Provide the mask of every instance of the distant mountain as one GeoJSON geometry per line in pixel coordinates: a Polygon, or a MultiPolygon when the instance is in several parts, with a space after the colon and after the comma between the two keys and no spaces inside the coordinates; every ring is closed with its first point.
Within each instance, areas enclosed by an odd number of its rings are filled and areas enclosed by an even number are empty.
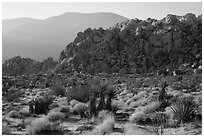
{"type": "Polygon", "coordinates": [[[12,57],[19,55],[23,57],[28,57],[40,61],[50,56],[56,59],[59,59],[59,54],[69,42],[73,41],[79,31],[82,31],[88,28],[100,28],[98,27],[108,28],[120,22],[128,19],[124,17],[113,13],[66,13],[61,15],[48,18],[44,20],[40,20],[29,18],[19,18],[15,19],[3,20],[2,25],[2,49],[3,61],[12,57]]]}

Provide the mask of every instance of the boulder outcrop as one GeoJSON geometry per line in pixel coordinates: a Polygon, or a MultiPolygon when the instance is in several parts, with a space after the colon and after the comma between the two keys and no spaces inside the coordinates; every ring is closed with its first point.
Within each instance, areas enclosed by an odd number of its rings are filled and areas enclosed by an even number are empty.
{"type": "Polygon", "coordinates": [[[196,62],[200,67],[202,58],[197,58],[202,55],[202,20],[201,16],[196,17],[194,14],[189,13],[183,16],[173,15],[169,14],[161,20],[157,20],[149,18],[145,20],[133,19],[119,23],[108,29],[104,30],[103,28],[95,29],[88,28],[83,32],[79,32],[73,42],[71,42],[67,45],[65,50],[62,51],[59,60],[60,62],[55,69],[55,71],[64,72],[68,73],[74,71],[92,73],[99,73],[103,72],[108,73],[138,73],[151,72],[157,69],[164,68],[175,68],[181,64],[186,63],[194,64],[196,62]]]}

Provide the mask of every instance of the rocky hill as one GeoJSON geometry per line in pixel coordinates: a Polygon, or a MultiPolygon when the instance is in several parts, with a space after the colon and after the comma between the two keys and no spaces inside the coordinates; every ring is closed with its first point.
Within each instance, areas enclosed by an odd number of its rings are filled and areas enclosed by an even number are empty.
{"type": "Polygon", "coordinates": [[[160,69],[176,69],[181,64],[187,64],[190,66],[197,67],[201,65],[202,59],[202,15],[196,17],[193,13],[189,13],[183,16],[180,16],[168,14],[167,16],[160,20],[153,19],[149,18],[145,20],[133,19],[119,23],[109,29],[102,29],[104,28],[94,29],[88,28],[83,32],[79,32],[73,42],[71,42],[67,45],[65,50],[62,51],[59,59],[60,63],[57,66],[55,70],[61,72],[70,72],[74,70],[79,72],[98,73],[104,72],[107,73],[138,73],[151,72],[160,69]]]}
{"type": "Polygon", "coordinates": [[[16,57],[10,59],[5,61],[5,62],[2,66],[2,71],[3,75],[14,75],[31,74],[43,72],[46,72],[51,69],[55,67],[58,62],[53,60],[53,58],[48,58],[46,59],[42,62],[38,62],[29,58],[21,58],[20,56],[16,56],[16,57]]]}

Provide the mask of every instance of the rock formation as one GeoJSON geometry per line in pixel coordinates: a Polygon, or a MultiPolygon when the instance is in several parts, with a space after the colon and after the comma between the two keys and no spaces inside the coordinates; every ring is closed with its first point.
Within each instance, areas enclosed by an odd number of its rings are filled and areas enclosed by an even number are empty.
{"type": "Polygon", "coordinates": [[[68,73],[74,71],[90,73],[122,73],[120,74],[129,73],[142,73],[151,72],[163,68],[177,68],[180,64],[187,63],[191,65],[195,63],[197,67],[201,65],[202,55],[202,15],[197,17],[193,14],[189,13],[183,16],[178,16],[169,14],[164,18],[160,20],[157,20],[149,18],[145,20],[133,19],[119,23],[108,29],[104,30],[103,28],[95,29],[88,28],[83,32],[79,32],[73,42],[70,42],[60,54],[59,63],[55,69],[56,72],[68,73]]]}

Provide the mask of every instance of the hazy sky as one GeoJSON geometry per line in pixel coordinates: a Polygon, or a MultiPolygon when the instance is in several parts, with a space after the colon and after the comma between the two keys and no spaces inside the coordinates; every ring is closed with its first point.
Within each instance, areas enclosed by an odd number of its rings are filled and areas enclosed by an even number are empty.
{"type": "Polygon", "coordinates": [[[71,2],[65,3],[66,2],[61,3],[45,2],[38,2],[34,3],[29,2],[27,3],[23,2],[19,2],[15,3],[13,2],[5,3],[6,2],[2,3],[2,18],[5,19],[21,17],[28,17],[40,19],[44,19],[49,17],[58,15],[62,14],[66,12],[79,12],[83,13],[104,12],[111,12],[119,14],[128,18],[134,18],[145,19],[149,17],[157,19],[160,19],[169,14],[183,15],[187,13],[193,13],[197,15],[203,14],[202,13],[202,3],[200,2],[194,2],[196,3],[188,2],[174,2],[170,3],[164,2],[165,3],[153,2],[154,3],[146,2],[121,2],[123,3],[115,2],[105,2],[101,3],[97,2],[96,3],[92,2],[83,2],[85,3],[79,2],[75,3],[71,2]]]}

